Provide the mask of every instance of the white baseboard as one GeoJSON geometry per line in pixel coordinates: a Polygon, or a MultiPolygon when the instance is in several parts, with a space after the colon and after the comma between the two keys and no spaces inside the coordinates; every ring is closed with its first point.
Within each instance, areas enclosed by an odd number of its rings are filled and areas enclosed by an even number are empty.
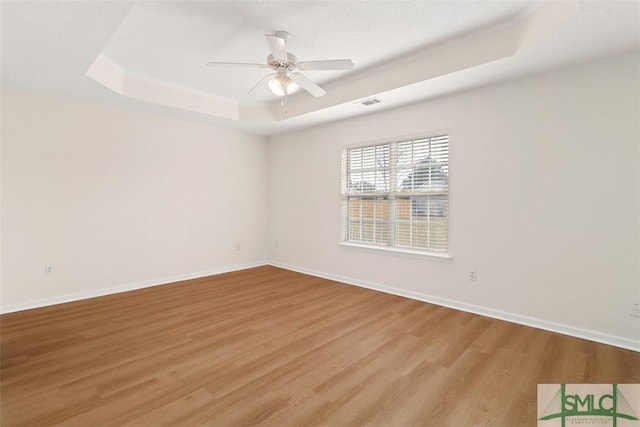
{"type": "Polygon", "coordinates": [[[396,288],[313,270],[276,262],[269,262],[270,265],[281,268],[365,288],[451,308],[484,316],[558,333],[609,345],[640,352],[640,341],[589,330],[577,327],[526,316],[462,302],[396,288]]]}
{"type": "Polygon", "coordinates": [[[86,291],[49,298],[29,301],[28,302],[4,306],[0,307],[0,314],[15,312],[70,302],[124,292],[182,281],[216,275],[265,265],[269,264],[266,262],[256,262],[215,269],[193,273],[179,275],[140,282],[93,290],[86,291]]]}

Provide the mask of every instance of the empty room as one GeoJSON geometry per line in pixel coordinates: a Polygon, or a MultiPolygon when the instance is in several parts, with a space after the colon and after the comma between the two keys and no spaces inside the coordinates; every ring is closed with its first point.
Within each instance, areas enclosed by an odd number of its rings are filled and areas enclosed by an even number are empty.
{"type": "Polygon", "coordinates": [[[482,1],[0,1],[1,143],[0,425],[5,426],[413,426],[562,427],[574,425],[640,427],[640,3],[636,1],[536,0],[482,1]]]}

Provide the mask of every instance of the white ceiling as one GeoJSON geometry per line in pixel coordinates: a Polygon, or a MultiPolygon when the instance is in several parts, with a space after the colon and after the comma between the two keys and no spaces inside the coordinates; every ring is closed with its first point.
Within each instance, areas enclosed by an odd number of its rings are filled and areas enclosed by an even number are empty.
{"type": "Polygon", "coordinates": [[[199,1],[155,1],[135,2],[97,1],[1,1],[1,36],[2,82],[4,86],[44,92],[127,109],[182,118],[266,135],[380,110],[629,51],[640,49],[640,9],[638,1],[562,1],[550,2],[517,0],[509,1],[199,1]],[[290,97],[285,111],[263,85],[251,96],[246,91],[263,77],[269,70],[214,68],[204,66],[206,61],[251,62],[264,63],[269,50],[264,35],[286,29],[292,36],[287,48],[302,60],[351,58],[356,64],[354,71],[317,71],[304,73],[327,89],[327,95],[317,99],[304,92],[290,97]],[[372,107],[363,107],[354,103],[370,96],[379,96],[384,102],[372,107]]]}

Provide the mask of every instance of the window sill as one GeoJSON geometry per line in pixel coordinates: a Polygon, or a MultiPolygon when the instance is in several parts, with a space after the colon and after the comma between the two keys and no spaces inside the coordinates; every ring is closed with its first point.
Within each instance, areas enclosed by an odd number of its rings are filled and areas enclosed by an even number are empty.
{"type": "Polygon", "coordinates": [[[400,248],[379,246],[361,244],[343,241],[338,244],[343,247],[369,250],[379,252],[383,252],[400,255],[407,255],[422,258],[427,258],[435,261],[444,262],[450,262],[453,258],[448,254],[440,254],[400,248]]]}

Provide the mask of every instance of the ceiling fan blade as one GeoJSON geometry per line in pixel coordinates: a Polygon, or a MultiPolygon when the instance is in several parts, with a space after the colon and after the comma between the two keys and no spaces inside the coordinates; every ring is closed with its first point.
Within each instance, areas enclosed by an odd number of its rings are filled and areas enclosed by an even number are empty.
{"type": "Polygon", "coordinates": [[[211,61],[206,63],[207,66],[214,67],[237,67],[260,68],[270,68],[270,66],[266,64],[250,63],[243,63],[223,62],[219,62],[211,61]]]}
{"type": "Polygon", "coordinates": [[[327,92],[307,77],[300,73],[294,73],[289,77],[302,88],[308,92],[315,97],[319,97],[325,95],[327,92]]]}
{"type": "Polygon", "coordinates": [[[276,73],[272,73],[270,74],[269,74],[264,77],[253,86],[247,93],[247,94],[251,94],[258,86],[268,79],[276,76],[276,73]]]}
{"type": "Polygon", "coordinates": [[[285,63],[287,60],[286,40],[276,35],[266,34],[266,37],[272,54],[273,54],[274,58],[285,63]]]}
{"type": "Polygon", "coordinates": [[[336,60],[328,60],[306,61],[297,63],[297,67],[301,70],[349,70],[353,69],[354,65],[353,61],[349,59],[338,59],[336,60]]]}

